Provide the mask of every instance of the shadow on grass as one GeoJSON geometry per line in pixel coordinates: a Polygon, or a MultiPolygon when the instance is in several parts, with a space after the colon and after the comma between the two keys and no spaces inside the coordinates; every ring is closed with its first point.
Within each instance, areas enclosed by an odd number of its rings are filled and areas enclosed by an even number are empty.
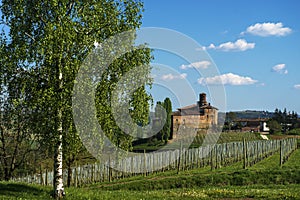
{"type": "Polygon", "coordinates": [[[12,183],[0,182],[0,196],[17,197],[18,197],[22,196],[26,194],[30,194],[32,196],[44,194],[49,194],[50,190],[49,188],[43,188],[40,186],[32,186],[24,184],[18,183],[12,183]]]}
{"type": "Polygon", "coordinates": [[[281,169],[271,170],[270,169],[257,171],[255,170],[249,170],[241,170],[234,172],[221,171],[217,171],[206,174],[180,175],[168,177],[164,177],[157,179],[137,180],[122,184],[114,183],[104,184],[100,184],[96,189],[111,190],[129,190],[142,191],[167,189],[186,188],[204,187],[223,186],[239,186],[262,185],[281,185],[296,184],[300,184],[300,169],[291,169],[285,170],[281,169]]]}

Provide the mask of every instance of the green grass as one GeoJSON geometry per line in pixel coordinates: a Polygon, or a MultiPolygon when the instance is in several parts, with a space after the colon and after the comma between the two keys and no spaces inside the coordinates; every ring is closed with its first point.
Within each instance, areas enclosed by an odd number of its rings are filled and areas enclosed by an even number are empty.
{"type": "Polygon", "coordinates": [[[299,149],[295,151],[290,157],[288,161],[289,162],[287,162],[283,165],[283,169],[299,168],[298,169],[300,168],[300,149],[299,149]]]}
{"type": "Polygon", "coordinates": [[[245,198],[258,199],[300,199],[299,185],[288,185],[290,186],[282,185],[273,185],[268,187],[261,185],[256,185],[254,186],[228,186],[214,187],[192,188],[184,188],[165,190],[134,191],[126,190],[109,191],[95,190],[85,190],[82,188],[78,190],[72,189],[68,191],[69,195],[67,199],[79,199],[77,200],[94,199],[109,200],[113,199],[124,200],[151,200],[164,199],[168,200],[197,199],[217,199],[240,198],[247,199],[245,198]]]}
{"type": "MultiPolygon", "coordinates": [[[[242,141],[245,139],[248,141],[262,140],[262,139],[259,134],[260,133],[240,132],[222,132],[219,136],[217,143],[221,144],[222,143],[226,143],[233,142],[242,141]]],[[[146,143],[135,145],[133,148],[134,151],[145,151],[143,150],[150,151],[155,151],[162,148],[165,144],[159,141],[154,142],[146,143]]],[[[190,148],[196,148],[201,147],[206,136],[206,133],[202,132],[198,132],[197,136],[194,139],[190,146],[190,148]]],[[[172,144],[168,144],[168,149],[173,150],[171,149],[176,149],[180,148],[180,144],[176,143],[170,143],[172,144]]]]}
{"type": "Polygon", "coordinates": [[[297,129],[293,129],[287,132],[289,133],[286,134],[291,135],[300,135],[300,128],[295,128],[297,129]]]}
{"type": "Polygon", "coordinates": [[[256,171],[261,171],[272,170],[276,169],[276,170],[280,169],[279,163],[280,165],[280,157],[279,153],[277,153],[274,155],[264,159],[261,161],[257,163],[249,169],[256,171]]]}
{"type": "MultiPolygon", "coordinates": [[[[162,173],[153,174],[146,177],[142,176],[138,176],[111,182],[98,183],[79,188],[66,188],[67,199],[81,200],[94,199],[122,199],[126,200],[155,199],[248,199],[300,199],[300,149],[298,149],[282,167],[279,167],[279,155],[276,154],[246,169],[242,169],[242,162],[236,163],[230,166],[211,171],[209,167],[186,171],[182,171],[178,174],[174,171],[169,171],[162,173]]],[[[51,199],[51,187],[46,187],[31,185],[0,182],[0,199],[51,199]]]]}
{"type": "Polygon", "coordinates": [[[51,187],[40,186],[34,185],[23,184],[8,182],[0,182],[0,198],[1,200],[12,199],[18,199],[22,200],[29,199],[27,200],[42,199],[49,199],[51,194],[51,187]]]}
{"type": "MultiPolygon", "coordinates": [[[[217,143],[220,144],[225,143],[236,142],[240,142],[246,139],[246,141],[253,141],[262,140],[259,133],[243,132],[223,132],[219,135],[217,143]]],[[[205,141],[206,134],[202,133],[198,133],[191,145],[190,147],[192,148],[196,148],[202,146],[204,139],[205,141]]]]}
{"type": "MultiPolygon", "coordinates": [[[[180,188],[165,190],[131,191],[133,190],[107,190],[84,188],[66,188],[67,197],[64,199],[71,200],[111,200],[115,199],[122,200],[151,200],[164,199],[168,200],[195,199],[230,199],[228,198],[238,199],[300,199],[299,185],[253,185],[249,186],[215,186],[192,188],[180,188]]],[[[22,184],[5,184],[1,183],[0,195],[0,199],[9,200],[15,199],[24,200],[26,199],[31,200],[44,200],[51,199],[50,193],[51,188],[47,187],[34,186],[30,186],[22,184]],[[11,193],[2,194],[4,191],[10,191],[11,193]],[[27,192],[21,192],[25,190],[27,192]]]]}

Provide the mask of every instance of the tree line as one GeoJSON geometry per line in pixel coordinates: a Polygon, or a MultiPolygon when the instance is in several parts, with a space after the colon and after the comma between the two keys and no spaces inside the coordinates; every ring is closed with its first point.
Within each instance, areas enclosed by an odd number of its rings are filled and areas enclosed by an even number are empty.
{"type": "Polygon", "coordinates": [[[170,138],[171,140],[171,125],[172,105],[171,100],[168,98],[164,98],[166,99],[162,102],[158,101],[155,108],[155,116],[157,120],[156,123],[158,124],[154,124],[154,128],[156,126],[161,127],[162,125],[162,128],[155,136],[156,139],[164,143],[167,143],[170,138]],[[166,113],[163,117],[160,111],[159,113],[159,109],[160,105],[166,113]],[[165,118],[165,121],[161,119],[165,118]]]}
{"type": "MultiPolygon", "coordinates": [[[[42,163],[53,163],[54,177],[54,198],[60,198],[65,195],[62,182],[62,162],[70,168],[72,164],[85,149],[80,139],[74,123],[72,112],[72,94],[76,76],[81,65],[89,53],[97,48],[96,44],[100,44],[108,38],[124,31],[135,30],[140,27],[143,9],[143,3],[137,0],[107,0],[87,1],[73,0],[46,1],[40,0],[10,1],[2,0],[0,7],[1,11],[0,56],[0,108],[1,112],[0,125],[0,180],[8,180],[19,173],[37,170],[36,166],[42,163]]],[[[130,115],[135,123],[143,125],[148,123],[149,105],[151,97],[146,91],[146,85],[151,85],[150,70],[151,51],[146,45],[136,50],[131,51],[114,60],[102,74],[101,80],[96,87],[96,101],[97,118],[105,133],[117,146],[130,150],[133,138],[124,133],[117,125],[112,114],[112,94],[122,76],[134,68],[139,67],[145,77],[148,77],[145,84],[141,86],[129,97],[130,115]]],[[[132,47],[135,41],[134,33],[128,41],[132,47]]],[[[116,52],[106,52],[111,55],[116,52]]],[[[123,90],[126,96],[127,90],[123,90]]],[[[99,66],[101,71],[101,62],[99,66]]],[[[126,48],[122,46],[118,48],[126,48]]],[[[135,81],[134,77],[131,81],[135,81]]]]}
{"type": "Polygon", "coordinates": [[[277,133],[282,133],[286,134],[289,133],[293,133],[297,134],[297,127],[298,129],[300,125],[299,122],[298,113],[295,111],[287,111],[286,107],[283,110],[276,108],[274,112],[262,111],[263,112],[257,111],[253,111],[254,114],[248,114],[247,111],[238,113],[236,112],[227,112],[225,113],[223,131],[238,130],[239,130],[243,127],[241,123],[242,122],[237,122],[235,121],[241,118],[263,118],[268,119],[267,124],[267,125],[270,129],[270,133],[272,134],[277,133]]]}
{"type": "Polygon", "coordinates": [[[268,122],[268,126],[270,129],[270,133],[272,134],[277,133],[281,133],[286,134],[290,131],[299,128],[300,124],[299,123],[298,116],[297,112],[293,111],[287,111],[286,107],[282,112],[281,109],[276,108],[274,112],[273,116],[268,122]]]}
{"type": "Polygon", "coordinates": [[[171,99],[167,97],[162,101],[157,101],[153,112],[150,114],[152,118],[150,119],[149,117],[148,121],[151,126],[153,133],[151,136],[146,138],[137,140],[133,142],[134,146],[143,145],[147,144],[146,145],[154,146],[165,145],[171,138],[172,140],[172,116],[171,118],[172,112],[172,104],[171,99]]]}

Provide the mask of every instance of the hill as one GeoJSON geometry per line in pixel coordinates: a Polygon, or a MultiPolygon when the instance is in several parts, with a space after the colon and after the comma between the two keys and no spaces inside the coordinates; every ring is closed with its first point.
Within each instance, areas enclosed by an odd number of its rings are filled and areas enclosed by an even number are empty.
{"type": "MultiPolygon", "coordinates": [[[[234,112],[236,114],[237,118],[243,119],[248,118],[246,119],[263,118],[272,118],[274,114],[274,112],[264,111],[248,110],[244,110],[246,111],[231,111],[234,112]]],[[[225,112],[219,112],[219,116],[217,116],[221,119],[224,119],[226,114],[225,112]]]]}

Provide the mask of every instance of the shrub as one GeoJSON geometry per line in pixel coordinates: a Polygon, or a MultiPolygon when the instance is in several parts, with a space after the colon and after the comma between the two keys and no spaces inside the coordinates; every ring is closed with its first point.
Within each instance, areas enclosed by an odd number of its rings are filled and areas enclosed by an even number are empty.
{"type": "Polygon", "coordinates": [[[297,129],[293,129],[289,131],[288,132],[289,135],[300,135],[300,128],[295,128],[297,129]]]}

